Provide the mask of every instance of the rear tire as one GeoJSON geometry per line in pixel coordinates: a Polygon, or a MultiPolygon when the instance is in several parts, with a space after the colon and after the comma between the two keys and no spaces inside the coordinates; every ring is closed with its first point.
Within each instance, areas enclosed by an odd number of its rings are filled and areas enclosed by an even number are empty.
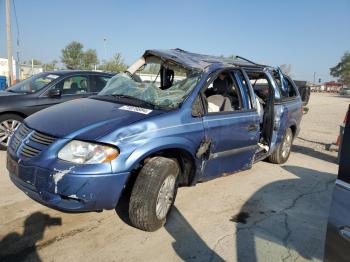
{"type": "Polygon", "coordinates": [[[287,128],[285,133],[281,142],[277,147],[275,151],[269,156],[268,160],[272,163],[278,164],[282,164],[286,162],[288,159],[291,151],[293,138],[293,134],[291,129],[289,128],[287,128]]]}
{"type": "Polygon", "coordinates": [[[132,190],[129,206],[129,217],[132,225],[142,230],[149,231],[155,231],[165,224],[167,215],[172,207],[175,200],[178,186],[178,180],[180,169],[176,160],[163,157],[153,157],[145,164],[138,175],[132,190]]]}
{"type": "Polygon", "coordinates": [[[0,116],[0,150],[6,150],[7,148],[8,143],[13,133],[19,126],[23,121],[23,119],[21,116],[14,114],[5,114],[0,116]]]}

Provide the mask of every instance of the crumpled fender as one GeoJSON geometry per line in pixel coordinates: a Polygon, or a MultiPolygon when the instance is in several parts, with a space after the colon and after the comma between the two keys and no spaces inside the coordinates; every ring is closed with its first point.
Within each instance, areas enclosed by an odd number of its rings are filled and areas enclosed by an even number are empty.
{"type": "Polygon", "coordinates": [[[180,137],[161,137],[163,138],[154,139],[133,151],[131,155],[126,159],[125,166],[129,169],[127,170],[132,170],[136,165],[140,163],[141,160],[154,153],[161,150],[168,149],[181,149],[185,150],[189,153],[195,158],[195,153],[197,149],[193,142],[188,139],[180,137]]]}

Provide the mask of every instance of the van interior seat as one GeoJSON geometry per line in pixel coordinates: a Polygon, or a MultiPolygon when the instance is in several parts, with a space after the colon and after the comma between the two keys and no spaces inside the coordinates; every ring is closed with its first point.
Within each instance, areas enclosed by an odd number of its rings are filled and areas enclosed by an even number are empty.
{"type": "Polygon", "coordinates": [[[208,104],[208,111],[211,112],[234,111],[233,110],[230,99],[221,95],[212,95],[207,98],[208,104]]]}

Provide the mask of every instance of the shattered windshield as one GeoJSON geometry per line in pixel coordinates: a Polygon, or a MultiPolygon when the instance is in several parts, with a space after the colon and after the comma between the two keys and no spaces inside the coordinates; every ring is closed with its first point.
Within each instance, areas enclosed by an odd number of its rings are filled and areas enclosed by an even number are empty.
{"type": "Polygon", "coordinates": [[[143,101],[149,105],[154,105],[155,107],[172,109],[177,108],[192,91],[200,79],[200,73],[186,70],[176,65],[168,65],[157,61],[153,57],[153,62],[149,63],[143,59],[143,63],[138,62],[138,68],[133,70],[134,65],[131,66],[126,73],[120,73],[109,80],[106,86],[98,95],[111,96],[138,100],[139,101],[143,101]]]}

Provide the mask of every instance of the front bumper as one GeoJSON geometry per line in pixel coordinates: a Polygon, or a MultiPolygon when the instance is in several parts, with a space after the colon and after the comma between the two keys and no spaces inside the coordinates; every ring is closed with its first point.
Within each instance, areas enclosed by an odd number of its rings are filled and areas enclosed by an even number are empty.
{"type": "Polygon", "coordinates": [[[107,174],[78,174],[71,170],[50,170],[32,166],[27,166],[16,161],[7,153],[7,167],[11,179],[14,184],[31,198],[44,205],[61,211],[72,212],[93,211],[107,209],[114,209],[116,206],[125,184],[129,176],[128,172],[115,174],[111,173],[107,174]]]}

